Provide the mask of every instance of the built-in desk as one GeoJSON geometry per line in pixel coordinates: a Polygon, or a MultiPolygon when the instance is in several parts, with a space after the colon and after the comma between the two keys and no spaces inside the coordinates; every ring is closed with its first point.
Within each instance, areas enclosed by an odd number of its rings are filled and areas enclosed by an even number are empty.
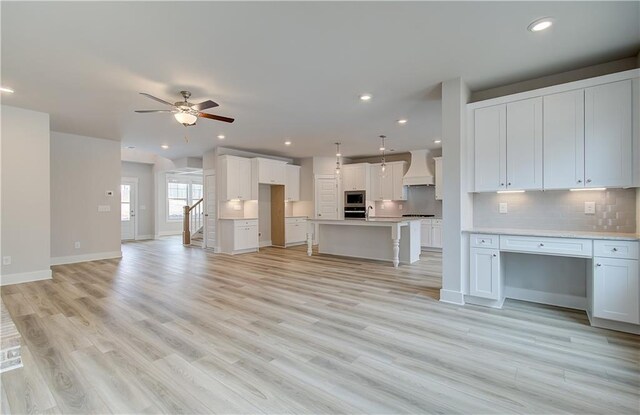
{"type": "MultiPolygon", "coordinates": [[[[506,297],[580,309],[587,312],[592,325],[640,334],[640,315],[639,234],[542,231],[538,230],[488,229],[473,229],[464,232],[469,233],[469,283],[464,302],[493,307],[501,308],[506,297]],[[556,257],[582,258],[587,263],[583,268],[586,272],[585,279],[586,285],[583,298],[577,298],[551,292],[540,292],[512,289],[505,285],[506,277],[505,261],[508,254],[529,254],[556,257]]],[[[523,257],[508,258],[517,265],[518,258],[525,262],[523,257]]],[[[517,274],[519,270],[517,266],[511,272],[517,274]]],[[[540,271],[540,278],[545,278],[544,271],[540,271]]]]}

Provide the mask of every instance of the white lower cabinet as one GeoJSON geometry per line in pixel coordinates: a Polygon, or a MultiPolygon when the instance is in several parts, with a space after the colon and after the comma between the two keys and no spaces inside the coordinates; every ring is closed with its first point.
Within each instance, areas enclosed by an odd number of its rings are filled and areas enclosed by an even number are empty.
{"type": "Polygon", "coordinates": [[[635,324],[640,324],[639,273],[638,260],[600,257],[594,257],[593,282],[593,317],[635,324]]]}
{"type": "Polygon", "coordinates": [[[220,246],[221,252],[231,254],[250,252],[257,251],[259,246],[258,219],[222,219],[220,222],[220,246]]]}
{"type": "Polygon", "coordinates": [[[470,248],[470,295],[495,300],[499,300],[502,294],[501,281],[500,251],[496,249],[474,248],[470,248]]]}
{"type": "Polygon", "coordinates": [[[421,246],[424,248],[442,248],[442,219],[423,219],[421,222],[421,246]]]}
{"type": "Polygon", "coordinates": [[[307,236],[306,234],[307,226],[306,218],[285,218],[285,245],[291,245],[305,243],[307,236]]]}

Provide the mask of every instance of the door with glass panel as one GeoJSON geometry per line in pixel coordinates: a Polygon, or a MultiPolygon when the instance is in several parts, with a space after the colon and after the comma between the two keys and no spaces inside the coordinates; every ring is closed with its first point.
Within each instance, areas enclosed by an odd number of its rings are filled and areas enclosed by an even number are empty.
{"type": "Polygon", "coordinates": [[[122,178],[121,185],[121,240],[134,240],[136,236],[136,218],[137,210],[136,212],[137,192],[137,179],[133,178],[122,178]]]}

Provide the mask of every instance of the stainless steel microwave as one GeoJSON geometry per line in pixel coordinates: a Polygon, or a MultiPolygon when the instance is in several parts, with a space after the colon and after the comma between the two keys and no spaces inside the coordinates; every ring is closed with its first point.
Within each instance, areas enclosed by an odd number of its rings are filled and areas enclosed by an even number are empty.
{"type": "Polygon", "coordinates": [[[365,207],[366,199],[366,191],[345,191],[345,198],[344,207],[365,207]]]}

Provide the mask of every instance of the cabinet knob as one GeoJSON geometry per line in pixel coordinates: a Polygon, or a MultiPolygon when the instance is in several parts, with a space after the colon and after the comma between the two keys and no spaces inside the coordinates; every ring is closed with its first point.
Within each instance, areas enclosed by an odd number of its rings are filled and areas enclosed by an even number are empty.
{"type": "Polygon", "coordinates": [[[597,263],[596,266],[600,267],[603,265],[601,263],[597,263]]]}
{"type": "Polygon", "coordinates": [[[613,247],[615,248],[612,248],[613,253],[614,252],[617,252],[618,251],[617,248],[613,247]]]}
{"type": "Polygon", "coordinates": [[[481,243],[485,243],[485,240],[483,239],[482,238],[481,243]]]}
{"type": "Polygon", "coordinates": [[[508,182],[508,186],[511,186],[513,184],[510,182],[508,182]]]}
{"type": "Polygon", "coordinates": [[[545,244],[541,243],[540,242],[539,247],[544,247],[544,245],[545,244]]]}
{"type": "Polygon", "coordinates": [[[582,183],[582,180],[579,179],[578,181],[577,179],[577,183],[582,183]]]}
{"type": "Polygon", "coordinates": [[[492,256],[495,257],[497,257],[497,254],[494,253],[492,256]]]}
{"type": "Polygon", "coordinates": [[[504,183],[500,183],[500,186],[504,186],[504,183]]]}
{"type": "Polygon", "coordinates": [[[587,179],[586,181],[587,183],[591,183],[592,180],[591,179],[587,179]]]}

